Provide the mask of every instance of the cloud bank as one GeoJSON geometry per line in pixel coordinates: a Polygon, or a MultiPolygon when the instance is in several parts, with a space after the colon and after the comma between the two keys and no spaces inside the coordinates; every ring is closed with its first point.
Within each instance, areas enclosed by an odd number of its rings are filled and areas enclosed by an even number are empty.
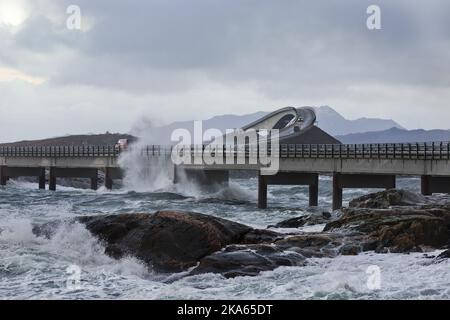
{"type": "Polygon", "coordinates": [[[200,119],[223,113],[247,113],[290,105],[330,105],[349,118],[366,116],[392,118],[408,128],[448,128],[450,92],[450,2],[442,0],[425,1],[376,1],[381,8],[382,30],[368,30],[366,26],[366,9],[374,1],[356,0],[337,1],[265,0],[245,0],[241,1],[209,0],[94,1],[0,0],[0,137],[2,141],[51,136],[69,133],[128,131],[136,120],[143,117],[152,118],[156,123],[187,119],[200,119]],[[66,8],[72,4],[79,5],[82,15],[82,30],[66,29],[66,8]]]}

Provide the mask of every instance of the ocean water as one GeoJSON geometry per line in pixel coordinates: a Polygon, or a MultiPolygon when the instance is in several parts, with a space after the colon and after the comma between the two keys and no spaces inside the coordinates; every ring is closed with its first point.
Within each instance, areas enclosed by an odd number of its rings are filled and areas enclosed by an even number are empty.
{"type": "MultiPolygon", "coordinates": [[[[432,258],[441,252],[406,254],[377,254],[369,252],[355,256],[342,256],[331,259],[309,259],[306,267],[283,267],[252,277],[241,277],[227,279],[217,274],[208,274],[188,276],[184,273],[169,275],[157,274],[133,257],[115,260],[103,254],[103,245],[87,231],[83,225],[63,223],[52,239],[37,238],[32,232],[32,224],[58,220],[68,220],[76,216],[141,212],[151,213],[157,210],[168,209],[195,211],[228,219],[260,228],[293,217],[307,213],[308,188],[300,186],[270,186],[268,198],[269,210],[256,209],[256,179],[233,179],[228,188],[207,194],[192,185],[172,186],[163,179],[154,179],[147,185],[134,186],[131,177],[120,190],[107,191],[102,188],[96,191],[58,186],[56,192],[37,190],[37,183],[9,181],[6,187],[0,187],[0,299],[374,299],[450,299],[450,261],[435,263],[432,258]],[[370,271],[375,266],[378,271],[376,286],[370,285],[371,277],[370,271]]],[[[329,211],[331,203],[331,178],[325,176],[320,178],[318,210],[329,211]]],[[[415,178],[398,178],[398,187],[419,191],[420,180],[415,178]]],[[[348,189],[344,191],[344,202],[374,190],[348,189]]],[[[304,228],[304,231],[319,231],[323,226],[304,228]]]]}

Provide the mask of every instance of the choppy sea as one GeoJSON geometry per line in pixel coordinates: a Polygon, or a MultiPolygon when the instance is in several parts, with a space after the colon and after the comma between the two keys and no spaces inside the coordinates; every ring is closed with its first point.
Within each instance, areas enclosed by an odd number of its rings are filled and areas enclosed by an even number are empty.
{"type": "MultiPolygon", "coordinates": [[[[59,186],[56,192],[39,190],[36,183],[10,180],[6,186],[0,188],[0,299],[374,299],[450,299],[450,261],[435,263],[431,257],[441,252],[405,254],[377,254],[369,252],[355,256],[341,256],[334,258],[309,259],[306,267],[281,267],[275,270],[262,273],[255,277],[240,277],[229,279],[217,274],[207,274],[191,276],[180,274],[168,276],[155,273],[135,258],[113,259],[105,255],[102,244],[80,224],[63,224],[52,239],[36,237],[32,232],[33,224],[57,220],[66,220],[77,216],[142,212],[150,213],[163,209],[195,211],[228,219],[256,227],[263,228],[288,218],[307,214],[308,188],[301,186],[270,186],[268,196],[269,210],[256,209],[256,192],[257,180],[253,178],[231,179],[229,187],[213,193],[206,193],[191,186],[177,186],[169,185],[146,188],[144,184],[134,188],[129,183],[116,190],[108,191],[101,187],[98,191],[59,186]],[[369,283],[370,271],[374,265],[379,271],[378,283],[375,287],[369,283]]],[[[322,176],[319,183],[319,208],[313,209],[329,211],[331,203],[331,177],[322,176]]],[[[398,178],[398,187],[417,191],[421,181],[415,178],[398,178]]],[[[353,198],[376,190],[348,189],[344,191],[344,203],[353,198]]],[[[320,231],[323,225],[307,227],[302,231],[320,231]]]]}

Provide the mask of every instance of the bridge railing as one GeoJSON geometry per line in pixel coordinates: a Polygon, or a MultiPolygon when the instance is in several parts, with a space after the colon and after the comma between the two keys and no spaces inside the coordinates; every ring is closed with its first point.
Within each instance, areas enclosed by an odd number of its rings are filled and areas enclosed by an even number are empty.
{"type": "Polygon", "coordinates": [[[66,157],[116,157],[120,154],[120,149],[114,146],[108,145],[101,146],[26,146],[20,147],[12,146],[6,146],[0,147],[0,156],[5,157],[53,157],[57,158],[66,157]]]}
{"type": "Polygon", "coordinates": [[[397,159],[420,160],[450,160],[450,143],[446,142],[440,142],[436,143],[431,143],[375,144],[350,144],[328,145],[324,144],[280,145],[280,158],[329,158],[352,159],[397,159]]]}
{"type": "MultiPolygon", "coordinates": [[[[398,143],[376,144],[282,144],[275,150],[269,146],[267,150],[268,155],[283,158],[312,158],[365,159],[397,159],[420,160],[450,160],[450,142],[433,142],[431,143],[398,143]]],[[[52,157],[56,158],[65,157],[117,157],[125,151],[114,145],[104,145],[100,146],[25,146],[21,147],[11,146],[0,146],[0,157],[52,157]]],[[[243,156],[247,158],[254,156],[258,157],[260,151],[257,146],[248,145],[232,146],[224,146],[215,149],[213,153],[219,153],[224,155],[243,156]]],[[[127,151],[134,152],[146,157],[169,156],[172,152],[173,146],[149,145],[142,147],[136,147],[130,146],[127,151]]],[[[188,151],[193,155],[201,154],[209,147],[205,145],[191,146],[177,146],[175,151],[182,153],[188,151]]]]}
{"type": "MultiPolygon", "coordinates": [[[[417,160],[450,160],[450,143],[446,142],[440,142],[436,143],[425,143],[383,144],[286,144],[280,145],[278,150],[273,150],[269,146],[267,149],[268,155],[273,155],[282,158],[305,158],[324,159],[328,158],[343,159],[394,159],[417,160]]],[[[224,156],[231,155],[238,156],[243,154],[247,158],[251,156],[256,157],[259,151],[256,146],[247,146],[225,146],[218,152],[224,156]]],[[[191,147],[190,152],[195,155],[199,153],[199,147],[191,147]]],[[[178,148],[184,152],[189,149],[189,146],[182,146],[178,148]]]]}

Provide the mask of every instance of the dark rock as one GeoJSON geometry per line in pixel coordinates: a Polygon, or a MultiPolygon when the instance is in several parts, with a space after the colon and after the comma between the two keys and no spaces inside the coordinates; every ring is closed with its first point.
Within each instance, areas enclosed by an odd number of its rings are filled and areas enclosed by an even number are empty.
{"type": "Polygon", "coordinates": [[[32,233],[38,237],[43,237],[49,239],[53,237],[56,232],[58,228],[62,223],[62,221],[52,221],[43,224],[37,225],[33,225],[32,229],[32,233]]]}
{"type": "Polygon", "coordinates": [[[342,240],[340,236],[335,234],[312,233],[310,234],[306,234],[300,235],[290,236],[286,238],[275,242],[278,247],[285,250],[297,252],[302,254],[308,257],[332,257],[336,255],[338,251],[338,247],[342,245],[342,240]]]}
{"type": "Polygon", "coordinates": [[[443,252],[437,256],[437,259],[446,259],[450,258],[450,249],[447,249],[447,250],[443,252]]]}
{"type": "Polygon", "coordinates": [[[337,235],[330,234],[313,233],[309,234],[306,234],[291,236],[281,240],[275,242],[279,246],[294,246],[303,248],[308,247],[322,247],[331,243],[337,245],[341,243],[336,239],[337,235]]]}
{"type": "Polygon", "coordinates": [[[359,197],[350,201],[349,207],[354,208],[376,208],[380,209],[384,208],[388,208],[392,206],[410,206],[419,204],[423,204],[426,202],[423,196],[406,190],[392,189],[381,191],[382,192],[373,193],[359,197]]]}
{"type": "MultiPolygon", "coordinates": [[[[450,207],[438,206],[433,207],[429,206],[409,208],[408,207],[402,208],[398,207],[390,209],[361,209],[353,208],[343,209],[343,213],[341,218],[326,225],[323,231],[335,231],[340,228],[341,231],[351,231],[363,234],[367,237],[366,242],[373,248],[375,247],[378,252],[384,252],[384,248],[388,248],[392,252],[399,252],[422,251],[422,247],[428,247],[439,248],[450,242],[450,207]]],[[[369,248],[367,244],[362,248],[369,248]]]]}
{"type": "Polygon", "coordinates": [[[323,212],[322,214],[315,214],[315,213],[303,216],[288,219],[280,222],[275,225],[272,225],[268,227],[281,228],[297,228],[305,226],[320,224],[324,224],[329,222],[331,217],[331,214],[327,212],[323,212]]]}
{"type": "Polygon", "coordinates": [[[302,217],[289,218],[291,219],[284,220],[274,225],[270,225],[267,227],[272,228],[298,228],[303,226],[306,224],[308,216],[300,216],[302,217]]]}
{"type": "Polygon", "coordinates": [[[362,251],[361,248],[361,246],[352,244],[345,244],[340,248],[339,253],[342,255],[358,255],[358,253],[362,251]]]}
{"type": "Polygon", "coordinates": [[[330,212],[325,211],[323,212],[322,213],[323,218],[328,219],[330,219],[332,216],[330,212]]]}
{"type": "Polygon", "coordinates": [[[244,244],[270,243],[280,239],[282,239],[283,236],[278,233],[275,232],[270,230],[260,229],[252,229],[246,233],[244,235],[239,243],[244,244]]]}
{"type": "MultiPolygon", "coordinates": [[[[202,214],[170,211],[160,211],[153,214],[128,214],[84,217],[78,218],[92,234],[100,238],[105,243],[105,252],[113,257],[118,258],[128,255],[132,255],[153,266],[155,270],[165,272],[177,272],[195,265],[200,259],[233,243],[240,243],[247,233],[253,230],[250,227],[223,219],[202,214]]],[[[261,238],[249,236],[246,240],[260,242],[261,238]]]]}
{"type": "Polygon", "coordinates": [[[388,248],[381,246],[377,246],[377,247],[374,251],[377,253],[381,254],[385,254],[389,252],[388,248]]]}
{"type": "Polygon", "coordinates": [[[280,266],[299,266],[305,264],[305,258],[300,254],[293,252],[285,252],[274,246],[268,245],[250,245],[246,246],[230,246],[223,250],[212,254],[202,259],[197,267],[190,274],[209,273],[220,273],[228,278],[239,276],[254,276],[263,271],[267,271],[272,270],[280,266]]]}
{"type": "Polygon", "coordinates": [[[362,252],[363,251],[375,251],[377,249],[378,245],[378,241],[376,240],[367,240],[369,241],[364,241],[361,245],[362,252]]]}
{"type": "MultiPolygon", "coordinates": [[[[344,208],[334,221],[326,214],[312,214],[283,221],[277,226],[286,227],[294,227],[327,222],[323,232],[294,234],[282,234],[269,230],[258,230],[238,223],[215,217],[198,213],[170,211],[160,211],[153,214],[128,214],[82,217],[75,220],[84,224],[89,231],[103,241],[105,248],[105,253],[115,258],[121,258],[128,255],[137,257],[160,272],[177,272],[193,268],[188,274],[196,274],[210,272],[223,274],[225,277],[250,276],[282,266],[300,266],[305,264],[306,258],[315,257],[334,257],[338,255],[357,255],[359,252],[373,250],[378,253],[422,251],[431,248],[447,248],[450,243],[450,204],[432,204],[409,206],[398,206],[409,197],[398,198],[393,190],[388,197],[386,192],[380,199],[387,199],[383,205],[395,203],[397,205],[384,209],[360,207],[361,203],[370,206],[379,202],[376,196],[368,197],[369,201],[362,200],[356,207],[344,208]]],[[[33,232],[39,236],[52,237],[58,224],[49,223],[33,227],[33,232]]],[[[449,255],[448,250],[440,255],[445,259],[449,255]]]]}

